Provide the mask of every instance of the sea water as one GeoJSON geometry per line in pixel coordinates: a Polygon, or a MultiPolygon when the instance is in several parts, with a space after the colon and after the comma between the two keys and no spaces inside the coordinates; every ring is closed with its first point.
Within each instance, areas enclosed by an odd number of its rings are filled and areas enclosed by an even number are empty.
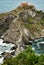
{"type": "Polygon", "coordinates": [[[43,54],[44,54],[44,38],[42,38],[35,40],[32,44],[32,50],[34,50],[36,54],[40,55],[43,54]]]}
{"type": "MultiPolygon", "coordinates": [[[[32,50],[34,50],[35,54],[39,55],[44,54],[44,39],[42,38],[34,40],[34,42],[32,44],[32,50]]],[[[1,39],[0,40],[0,57],[1,55],[1,53],[5,52],[9,52],[10,53],[14,51],[15,50],[11,51],[10,49],[15,45],[11,43],[7,44],[2,42],[4,41],[1,39]]],[[[4,63],[3,62],[4,57],[1,57],[0,59],[0,64],[4,63]]]]}
{"type": "MultiPolygon", "coordinates": [[[[10,53],[14,51],[15,50],[11,51],[13,50],[9,50],[15,45],[11,43],[7,44],[2,42],[4,41],[1,39],[0,40],[0,57],[2,53],[5,52],[9,52],[10,53]]],[[[0,60],[0,64],[4,63],[3,62],[4,57],[1,57],[0,60]]]]}

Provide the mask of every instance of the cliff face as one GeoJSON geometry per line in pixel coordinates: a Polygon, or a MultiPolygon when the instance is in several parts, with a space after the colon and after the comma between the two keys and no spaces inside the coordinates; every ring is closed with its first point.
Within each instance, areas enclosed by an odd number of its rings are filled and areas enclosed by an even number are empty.
{"type": "Polygon", "coordinates": [[[25,46],[32,43],[32,42],[35,38],[39,38],[43,36],[44,36],[44,30],[43,32],[44,28],[44,13],[41,11],[37,11],[35,7],[30,5],[29,5],[25,7],[20,6],[13,11],[9,12],[9,16],[7,12],[7,14],[5,17],[5,15],[1,17],[3,18],[0,19],[0,37],[5,41],[3,42],[11,43],[9,42],[16,44],[18,46],[16,54],[17,53],[20,51],[20,50],[22,46],[22,50],[27,47],[25,46]]]}
{"type": "Polygon", "coordinates": [[[0,36],[4,34],[7,29],[9,29],[9,25],[10,25],[12,20],[15,19],[15,16],[11,14],[5,16],[1,18],[0,19],[0,36]]]}

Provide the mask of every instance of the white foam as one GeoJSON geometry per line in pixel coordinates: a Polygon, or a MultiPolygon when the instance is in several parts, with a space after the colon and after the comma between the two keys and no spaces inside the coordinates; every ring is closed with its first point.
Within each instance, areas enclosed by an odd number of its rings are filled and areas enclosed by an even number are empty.
{"type": "Polygon", "coordinates": [[[16,51],[14,50],[7,50],[4,52],[9,52],[10,53],[16,51]]]}
{"type": "Polygon", "coordinates": [[[43,44],[44,44],[44,41],[38,43],[43,44]]]}
{"type": "Polygon", "coordinates": [[[0,38],[0,45],[3,41],[2,38],[1,40],[0,38]]]}
{"type": "Polygon", "coordinates": [[[0,59],[0,64],[3,64],[4,57],[3,57],[1,58],[0,59]]]}
{"type": "Polygon", "coordinates": [[[37,45],[39,48],[40,44],[44,44],[44,41],[40,42],[38,42],[37,45]]]}
{"type": "MultiPolygon", "coordinates": [[[[9,43],[10,44],[3,43],[3,41],[4,40],[0,39],[0,55],[4,52],[9,52],[10,53],[16,51],[14,50],[10,50],[14,45],[15,44],[9,43]]],[[[3,61],[4,57],[1,57],[0,60],[0,64],[3,64],[3,61]]]]}
{"type": "Polygon", "coordinates": [[[35,50],[34,46],[32,49],[33,50],[35,50]]]}

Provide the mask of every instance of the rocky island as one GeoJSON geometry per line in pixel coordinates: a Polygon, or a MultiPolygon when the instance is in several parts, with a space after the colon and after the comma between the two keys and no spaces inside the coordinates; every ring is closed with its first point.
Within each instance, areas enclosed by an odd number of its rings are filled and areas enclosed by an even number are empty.
{"type": "Polygon", "coordinates": [[[8,58],[9,56],[10,58],[11,54],[16,56],[17,55],[22,51],[27,48],[28,45],[32,45],[32,42],[34,42],[34,40],[42,38],[44,38],[44,11],[43,13],[40,9],[40,11],[36,10],[35,6],[34,5],[30,5],[27,3],[21,3],[21,5],[19,6],[14,10],[7,13],[1,14],[0,15],[0,39],[3,39],[3,45],[6,41],[7,44],[11,43],[15,45],[15,46],[10,49],[12,50],[16,50],[14,52],[10,54],[11,53],[4,53],[1,55],[7,55],[8,58]]]}

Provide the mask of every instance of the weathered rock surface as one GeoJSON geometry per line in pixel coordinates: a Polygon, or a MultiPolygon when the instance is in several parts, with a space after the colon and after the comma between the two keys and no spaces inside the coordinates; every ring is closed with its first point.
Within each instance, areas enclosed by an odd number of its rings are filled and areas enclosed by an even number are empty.
{"type": "Polygon", "coordinates": [[[13,19],[15,19],[15,16],[13,14],[9,14],[5,16],[0,19],[0,37],[8,28],[9,30],[9,25],[10,25],[13,19]]]}
{"type": "MultiPolygon", "coordinates": [[[[24,8],[22,7],[21,8],[17,8],[16,10],[11,12],[12,14],[10,14],[5,17],[1,19],[0,19],[0,35],[2,39],[4,40],[4,42],[11,43],[15,44],[18,47],[16,48],[16,53],[15,53],[17,55],[20,51],[24,50],[27,47],[26,45],[32,44],[33,41],[35,38],[40,38],[41,36],[44,36],[44,33],[43,34],[41,33],[42,29],[44,29],[44,26],[43,26],[44,23],[43,23],[43,20],[42,20],[44,16],[44,13],[40,11],[40,12],[36,11],[36,8],[31,6],[28,6],[24,8]],[[42,24],[41,24],[41,20],[42,20],[42,24]],[[14,13],[15,15],[12,15],[14,13]],[[17,15],[17,17],[14,16],[17,15]],[[17,9],[19,9],[17,10],[17,9]],[[22,9],[20,10],[20,9],[22,9]]],[[[10,54],[14,54],[14,52],[10,54]]],[[[15,49],[15,48],[12,48],[12,49],[15,49]]],[[[44,32],[44,31],[43,32],[44,32]]]]}

